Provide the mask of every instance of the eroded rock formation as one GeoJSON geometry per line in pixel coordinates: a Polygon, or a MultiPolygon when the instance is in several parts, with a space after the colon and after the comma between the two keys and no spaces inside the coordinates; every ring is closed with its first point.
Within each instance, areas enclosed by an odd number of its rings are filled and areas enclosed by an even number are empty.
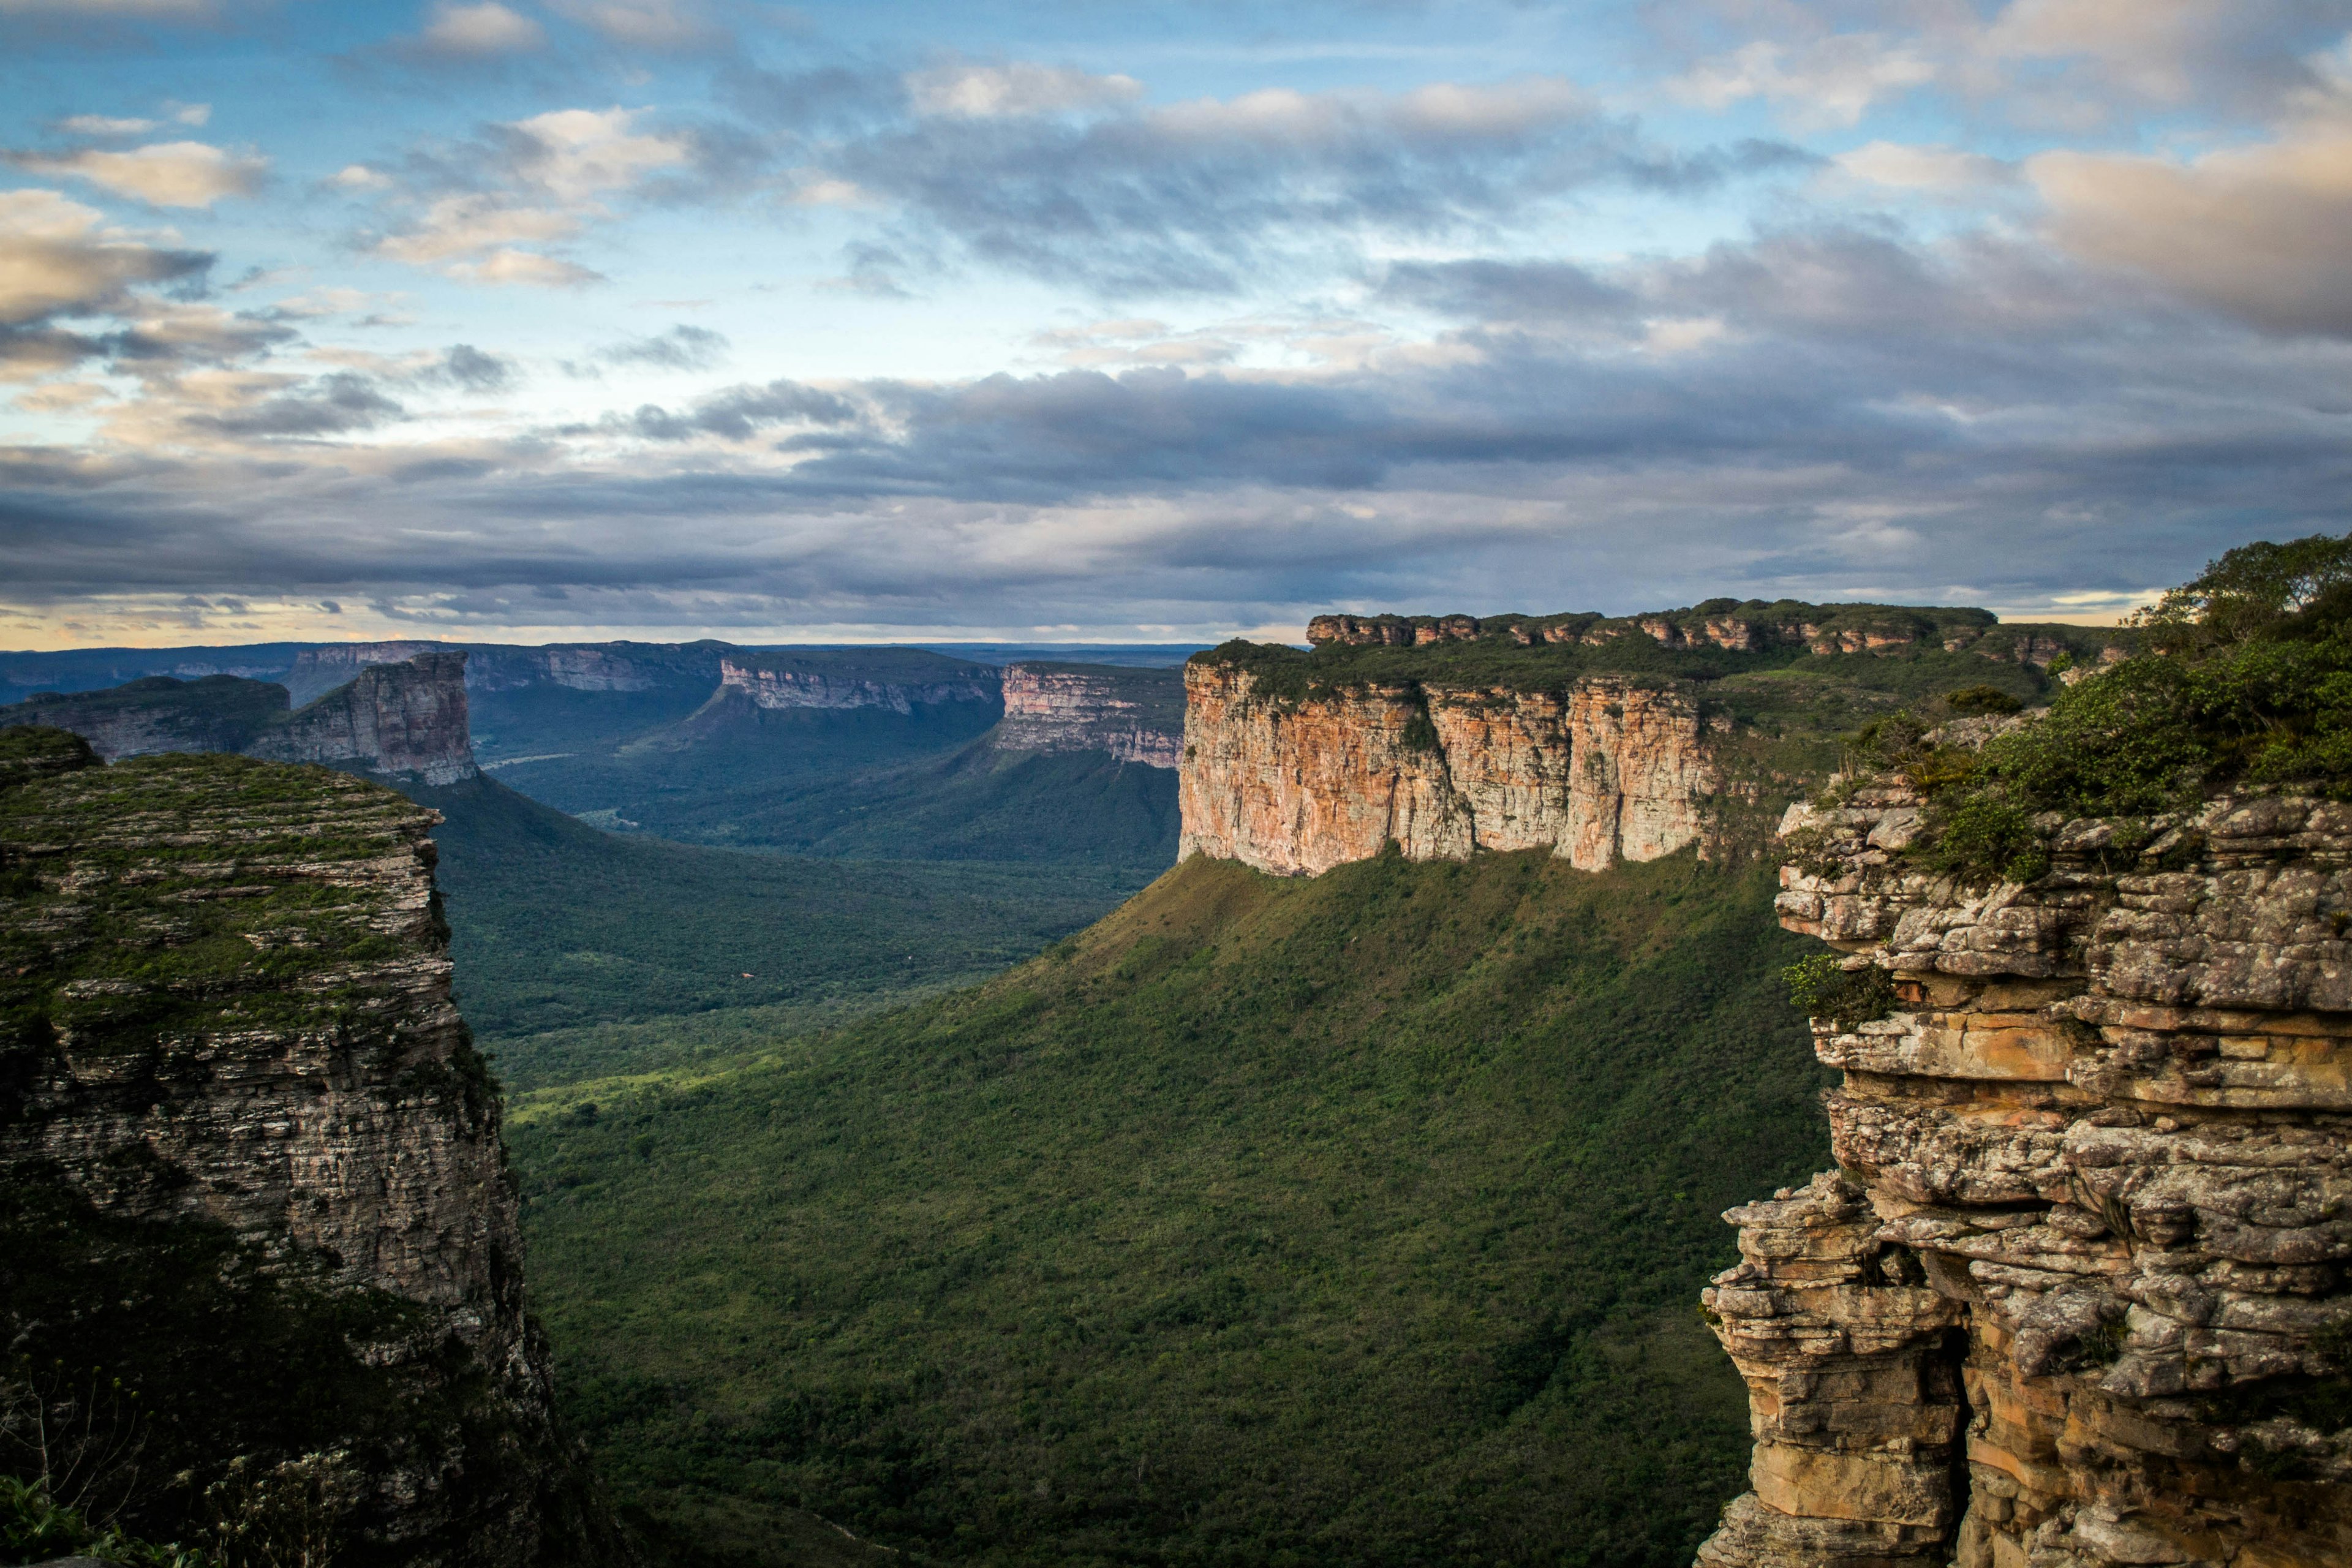
{"type": "Polygon", "coordinates": [[[1003,677],[1003,715],[993,738],[1000,751],[1051,752],[1102,751],[1120,761],[1169,769],[1179,767],[1182,743],[1183,688],[1179,671],[1033,663],[1006,666],[1003,677]]]}
{"type": "Polygon", "coordinates": [[[1410,858],[1465,858],[1475,850],[1548,847],[1582,869],[1660,858],[1703,837],[1718,779],[1697,707],[1683,693],[1609,676],[1579,680],[1565,698],[1545,691],[1366,682],[1329,694],[1285,699],[1259,696],[1253,674],[1226,665],[1198,661],[1186,668],[1187,707],[1179,795],[1184,827],[1179,858],[1200,853],[1283,874],[1311,874],[1378,854],[1391,841],[1410,858]]]}
{"type": "Polygon", "coordinates": [[[141,1391],[155,1423],[143,1436],[161,1479],[133,1497],[132,1520],[178,1534],[197,1489],[239,1455],[264,1468],[306,1453],[341,1454],[358,1484],[345,1557],[362,1563],[506,1565],[616,1560],[613,1530],[552,1422],[546,1350],[525,1317],[516,1191],[501,1150],[498,1093],[451,1000],[451,969],[432,883],[434,813],[349,773],[226,756],[165,755],[100,767],[58,731],[10,731],[12,756],[49,735],[52,769],[11,770],[0,793],[0,1321],[26,1364],[97,1365],[141,1391]]]}
{"type": "Polygon", "coordinates": [[[466,652],[434,651],[418,655],[404,663],[363,667],[353,679],[291,714],[283,724],[266,731],[241,749],[250,755],[272,760],[358,766],[377,773],[444,785],[478,774],[471,747],[465,676],[466,652]]]}
{"type": "Polygon", "coordinates": [[[1950,1562],[1967,1568],[2114,1568],[2124,1563],[2315,1568],[2352,1556],[2352,806],[2305,798],[2240,796],[2152,823],[2036,819],[2051,871],[2030,885],[1967,885],[1906,863],[1922,805],[1899,780],[1865,788],[1839,808],[1794,807],[1783,827],[1802,862],[1783,869],[1782,922],[1843,950],[1856,995],[1886,984],[1869,1021],[1815,1022],[1816,1052],[1846,1077],[1828,1103],[1838,1170],[1730,1214],[1743,1257],[1704,1297],[1717,1332],[1750,1387],[1756,1443],[1752,1484],[1698,1555],[1706,1568],[1858,1568],[1950,1562]]]}
{"type": "Polygon", "coordinates": [[[911,713],[915,706],[996,700],[998,684],[992,671],[976,668],[897,679],[823,668],[800,668],[788,655],[765,659],[756,655],[729,656],[720,662],[720,699],[736,692],[761,710],[883,708],[903,715],[911,713]]]}
{"type": "Polygon", "coordinates": [[[187,681],[151,677],[98,692],[41,696],[0,710],[0,728],[29,724],[66,730],[83,737],[106,761],[167,752],[231,752],[278,761],[313,762],[442,785],[475,775],[466,687],[467,653],[428,648],[404,662],[360,664],[341,686],[299,709],[290,709],[287,690],[279,685],[220,675],[187,681]]]}

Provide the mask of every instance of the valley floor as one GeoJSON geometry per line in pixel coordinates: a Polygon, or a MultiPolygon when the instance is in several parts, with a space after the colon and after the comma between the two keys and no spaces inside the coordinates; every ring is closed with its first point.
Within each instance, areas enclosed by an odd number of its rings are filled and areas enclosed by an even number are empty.
{"type": "Polygon", "coordinates": [[[1741,1482],[1747,1441],[1742,1391],[1688,1304],[1732,1247],[1722,1208],[1821,1168],[1820,1071],[1779,975],[1801,944],[1773,926],[1769,868],[1671,860],[1589,876],[1534,854],[1422,865],[1389,857],[1291,881],[1198,858],[1168,873],[1099,924],[988,983],[815,1033],[790,1008],[540,1036],[548,1069],[511,1104],[510,1141],[527,1194],[534,1299],[557,1347],[562,1400],[615,1488],[682,1564],[814,1562],[761,1542],[808,1510],[919,1563],[1681,1564],[1741,1482]],[[630,1071],[557,1082],[625,1059],[630,1071]]]}

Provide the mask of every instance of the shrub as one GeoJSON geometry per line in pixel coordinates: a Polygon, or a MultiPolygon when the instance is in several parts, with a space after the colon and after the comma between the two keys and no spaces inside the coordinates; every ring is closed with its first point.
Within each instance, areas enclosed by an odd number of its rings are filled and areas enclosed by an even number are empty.
{"type": "Polygon", "coordinates": [[[1847,971],[1841,955],[1832,952],[1812,955],[1789,966],[1783,973],[1792,1005],[1814,1019],[1830,1021],[1839,1031],[1849,1031],[1862,1024],[1883,1018],[1894,1010],[1897,999],[1888,973],[1875,965],[1847,971]]]}
{"type": "Polygon", "coordinates": [[[1948,710],[1958,716],[2008,715],[2021,711],[2024,704],[2020,700],[1996,687],[1987,684],[1979,684],[1947,693],[1942,700],[1948,710]]]}
{"type": "Polygon", "coordinates": [[[2048,857],[2025,811],[1993,795],[1969,795],[1949,808],[1937,810],[1931,817],[1933,837],[1924,857],[1934,868],[1967,878],[2000,877],[2007,881],[2030,882],[2048,870],[2048,857]]]}

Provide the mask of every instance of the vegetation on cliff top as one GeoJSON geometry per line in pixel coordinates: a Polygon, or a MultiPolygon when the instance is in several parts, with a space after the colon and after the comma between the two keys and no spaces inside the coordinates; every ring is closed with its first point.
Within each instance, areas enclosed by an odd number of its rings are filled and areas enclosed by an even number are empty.
{"type": "Polygon", "coordinates": [[[1861,765],[1898,769],[1930,800],[1929,833],[1914,853],[1944,870],[2029,881],[2047,867],[2032,818],[2039,813],[2140,819],[2189,808],[2211,794],[2231,787],[2280,785],[2352,799],[2352,537],[2315,536],[2282,545],[2263,542],[2232,550],[2139,617],[2147,651],[2103,669],[2086,670],[2041,713],[1971,752],[1934,738],[1943,718],[1961,715],[1948,697],[1940,706],[1884,717],[1854,737],[1861,765]]]}
{"type": "MultiPolygon", "coordinates": [[[[526,1097],[511,1121],[539,1301],[563,1366],[562,1396],[619,1490],[708,1546],[719,1521],[801,1506],[926,1562],[1064,1564],[1682,1563],[1740,1482],[1747,1445],[1740,1385],[1689,1310],[1690,1293],[1731,1255],[1723,1206],[1817,1168],[1825,1154],[1808,1038],[1777,977],[1801,943],[1775,928],[1769,868],[1701,867],[1687,856],[1594,876],[1531,853],[1422,865],[1389,856],[1296,880],[1194,858],[1095,928],[986,985],[730,1064],[526,1097]]],[[[698,1562],[778,1561],[710,1547],[698,1562]]]]}
{"type": "Polygon", "coordinates": [[[1560,692],[1589,675],[1620,675],[1645,683],[1687,683],[1705,706],[1769,731],[1850,729],[1855,700],[1885,710],[1958,688],[1989,684],[2022,701],[2041,701],[2055,684],[2046,667],[2052,660],[2095,660],[2106,647],[2133,646],[2135,633],[2078,626],[1994,624],[1988,612],[1874,605],[1754,605],[1726,600],[1636,620],[1599,617],[1489,617],[1476,636],[1409,647],[1326,643],[1309,649],[1235,640],[1194,656],[1192,662],[1248,672],[1254,698],[1288,702],[1371,685],[1479,687],[1560,692]],[[1669,647],[1641,627],[1645,621],[1703,624],[1729,616],[1763,619],[1767,615],[1814,626],[1824,637],[1848,632],[1895,639],[1870,652],[1814,652],[1801,637],[1774,637],[1751,649],[1727,648],[1703,639],[1669,647]],[[1600,641],[1519,642],[1507,633],[1510,624],[1580,626],[1589,620],[1600,641]]]}

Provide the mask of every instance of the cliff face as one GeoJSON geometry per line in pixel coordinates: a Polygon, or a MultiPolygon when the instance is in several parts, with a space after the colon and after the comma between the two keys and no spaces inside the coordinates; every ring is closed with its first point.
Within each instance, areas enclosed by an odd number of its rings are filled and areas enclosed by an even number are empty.
{"type": "Polygon", "coordinates": [[[457,782],[478,773],[471,751],[465,676],[467,653],[437,651],[420,654],[404,663],[364,667],[350,682],[292,714],[284,723],[241,748],[251,755],[273,760],[335,764],[356,763],[376,773],[417,778],[435,786],[457,782]]]}
{"type": "Polygon", "coordinates": [[[552,1426],[545,1349],[524,1318],[516,1194],[503,1157],[497,1092],[451,1001],[449,962],[432,884],[434,813],[350,774],[224,756],[168,756],[56,771],[0,791],[1,1186],[0,1315],[19,1354],[100,1367],[140,1390],[156,1424],[145,1434],[162,1477],[184,1465],[194,1479],[135,1492],[130,1516],[157,1533],[184,1533],[192,1495],[236,1455],[267,1468],[307,1453],[343,1453],[355,1485],[348,1555],[356,1562],[504,1565],[613,1557],[611,1530],[552,1426]]]}
{"type": "Polygon", "coordinates": [[[994,700],[997,695],[992,672],[978,668],[945,671],[900,679],[835,669],[802,668],[788,659],[761,660],[755,655],[724,658],[720,663],[720,697],[739,692],[755,707],[765,710],[883,708],[902,715],[911,714],[915,706],[994,700]]]}
{"type": "Polygon", "coordinates": [[[2030,886],[1960,886],[1898,858],[1919,832],[1921,802],[1900,781],[1864,790],[1841,809],[1793,808],[1785,826],[1806,859],[1783,870],[1782,922],[1845,951],[1854,982],[1891,985],[1870,1022],[1814,1022],[1817,1054],[1846,1077],[1828,1103],[1838,1170],[1731,1213],[1744,1261],[1705,1293],[1707,1310],[1752,1392],[1755,1483],[1699,1554],[1707,1568],[1958,1563],[1965,1568],[2105,1568],[2126,1563],[2284,1568],[2352,1562],[2352,807],[2310,799],[2237,796],[2152,826],[2037,818],[2053,872],[2030,886]]]}
{"type": "Polygon", "coordinates": [[[1186,668],[1188,700],[1179,792],[1184,826],[1179,858],[1200,853],[1283,874],[1311,874],[1378,854],[1392,840],[1408,858],[1465,858],[1477,847],[1508,850],[1547,847],[1581,869],[1663,857],[1701,837],[1718,778],[1696,708],[1685,696],[1610,677],[1585,678],[1563,699],[1543,691],[1370,683],[1331,694],[1283,701],[1257,697],[1250,672],[1199,662],[1186,668]]]}
{"type": "Polygon", "coordinates": [[[1050,752],[1101,751],[1120,761],[1167,769],[1179,767],[1182,744],[1183,688],[1179,671],[1017,663],[1004,668],[1002,689],[1005,710],[993,740],[1000,751],[1050,752]]]}
{"type": "Polygon", "coordinates": [[[418,639],[330,645],[299,652],[282,680],[294,705],[302,706],[357,678],[362,670],[374,666],[403,663],[420,655],[444,651],[443,644],[418,639]]]}
{"type": "Polygon", "coordinates": [[[223,675],[185,681],[168,677],[143,678],[110,689],[73,694],[41,694],[0,711],[0,725],[36,724],[70,731],[89,741],[100,756],[109,760],[163,752],[240,751],[258,735],[287,719],[290,705],[282,687],[223,675]]]}

